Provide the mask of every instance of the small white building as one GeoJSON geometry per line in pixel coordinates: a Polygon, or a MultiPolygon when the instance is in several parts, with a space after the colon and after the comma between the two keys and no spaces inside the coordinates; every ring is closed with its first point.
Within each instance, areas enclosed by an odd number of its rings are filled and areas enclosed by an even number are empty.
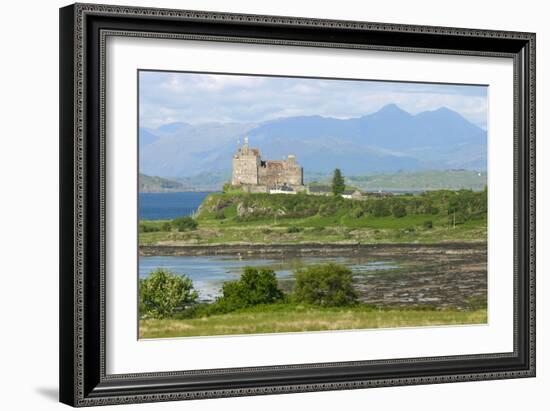
{"type": "Polygon", "coordinates": [[[362,199],[363,197],[361,191],[357,190],[345,190],[341,195],[343,198],[348,199],[362,199]]]}
{"type": "Polygon", "coordinates": [[[283,186],[279,187],[275,187],[269,190],[269,193],[272,194],[295,194],[298,192],[297,191],[290,187],[286,186],[283,186]]]}

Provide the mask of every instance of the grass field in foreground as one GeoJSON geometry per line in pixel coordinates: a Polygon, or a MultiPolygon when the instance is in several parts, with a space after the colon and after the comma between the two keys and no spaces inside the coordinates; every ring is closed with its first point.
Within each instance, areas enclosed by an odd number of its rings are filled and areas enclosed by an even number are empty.
{"type": "Polygon", "coordinates": [[[447,325],[482,324],[487,323],[487,310],[468,311],[446,310],[376,310],[362,306],[342,308],[326,308],[291,306],[279,306],[277,307],[265,307],[199,318],[185,319],[149,319],[141,320],[139,331],[140,338],[156,338],[202,336],[315,331],[384,328],[447,325]]]}

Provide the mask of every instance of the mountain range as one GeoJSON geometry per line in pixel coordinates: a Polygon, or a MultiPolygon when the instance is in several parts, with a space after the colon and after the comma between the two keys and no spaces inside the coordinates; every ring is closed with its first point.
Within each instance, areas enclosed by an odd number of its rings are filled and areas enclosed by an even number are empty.
{"type": "Polygon", "coordinates": [[[140,172],[149,175],[181,178],[210,173],[227,174],[231,169],[231,158],[237,147],[237,142],[248,135],[251,146],[259,148],[263,159],[281,159],[293,153],[306,173],[329,173],[335,168],[340,168],[345,175],[363,175],[375,173],[392,173],[400,171],[442,170],[447,169],[487,170],[487,132],[467,120],[458,113],[445,107],[432,111],[426,111],[413,115],[392,104],[383,107],[377,112],[356,118],[342,119],[317,116],[301,116],[280,118],[259,123],[214,123],[194,125],[182,122],[166,124],[156,129],[139,128],[140,172]]]}

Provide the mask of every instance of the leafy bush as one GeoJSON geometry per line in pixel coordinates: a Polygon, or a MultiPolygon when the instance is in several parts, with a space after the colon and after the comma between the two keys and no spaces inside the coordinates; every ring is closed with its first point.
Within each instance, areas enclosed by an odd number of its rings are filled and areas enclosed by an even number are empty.
{"type": "Polygon", "coordinates": [[[169,232],[167,231],[171,231],[171,226],[170,222],[166,222],[164,223],[163,223],[162,227],[162,231],[169,232]]]}
{"type": "Polygon", "coordinates": [[[430,220],[426,220],[428,221],[424,221],[423,226],[424,228],[428,229],[432,229],[433,227],[433,222],[430,220]]]}
{"type": "Polygon", "coordinates": [[[383,217],[391,215],[390,207],[389,206],[386,200],[382,199],[378,200],[376,200],[372,205],[372,211],[371,209],[372,214],[376,217],[383,217]]]}
{"type": "Polygon", "coordinates": [[[288,226],[287,232],[290,233],[298,233],[302,231],[303,230],[299,227],[294,226],[290,226],[289,228],[288,226]]]}
{"type": "Polygon", "coordinates": [[[430,207],[426,208],[426,214],[436,215],[439,214],[439,208],[434,206],[428,206],[430,207]]]}
{"type": "Polygon", "coordinates": [[[343,306],[355,304],[357,300],[357,294],[353,287],[353,278],[351,270],[344,266],[332,263],[316,265],[297,271],[295,274],[296,279],[293,292],[293,297],[296,302],[310,304],[325,306],[343,306]]]}
{"type": "Polygon", "coordinates": [[[227,312],[260,304],[269,304],[277,302],[283,299],[284,294],[278,287],[277,279],[273,270],[264,268],[245,267],[240,279],[236,281],[224,282],[222,289],[222,295],[215,303],[217,311],[223,312],[227,312]]]}
{"type": "Polygon", "coordinates": [[[139,280],[139,303],[140,315],[143,317],[162,319],[171,317],[178,311],[180,311],[193,304],[198,299],[198,292],[194,290],[192,281],[187,276],[174,274],[170,271],[159,268],[153,272],[147,278],[139,280]]]}
{"type": "Polygon", "coordinates": [[[188,216],[183,216],[185,217],[178,217],[173,220],[172,221],[172,226],[178,231],[194,230],[197,228],[198,224],[194,219],[188,216]]]}
{"type": "Polygon", "coordinates": [[[363,217],[364,213],[364,210],[361,208],[355,208],[352,212],[352,216],[355,218],[359,218],[363,217]]]}
{"type": "Polygon", "coordinates": [[[142,233],[156,232],[160,231],[160,228],[154,225],[152,225],[144,223],[140,223],[139,226],[139,232],[142,233]]]}
{"type": "Polygon", "coordinates": [[[392,214],[397,218],[401,218],[407,215],[405,206],[401,203],[396,203],[398,204],[393,205],[392,210],[392,214]]]}

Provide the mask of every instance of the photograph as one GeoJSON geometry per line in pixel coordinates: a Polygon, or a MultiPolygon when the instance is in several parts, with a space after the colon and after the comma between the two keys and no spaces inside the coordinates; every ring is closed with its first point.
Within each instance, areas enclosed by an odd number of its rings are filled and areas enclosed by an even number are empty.
{"type": "MultiPolygon", "coordinates": [[[[55,376],[59,402],[75,407],[149,404],[154,409],[170,407],[171,401],[242,407],[238,397],[248,397],[250,408],[301,408],[300,397],[316,410],[366,402],[376,409],[397,409],[417,404],[427,411],[445,404],[456,410],[479,407],[518,409],[546,383],[537,375],[536,272],[536,131],[536,60],[545,57],[536,33],[548,31],[539,12],[531,21],[532,6],[495,13],[492,4],[448,10],[408,3],[361,8],[357,2],[324,8],[298,2],[263,4],[249,2],[250,8],[207,0],[204,11],[169,0],[163,5],[60,4],[58,41],[44,40],[58,48],[59,60],[51,65],[55,79],[23,69],[37,64],[16,65],[25,76],[59,88],[57,110],[50,101],[34,116],[11,120],[18,130],[6,135],[19,136],[22,124],[37,130],[27,134],[40,143],[46,140],[44,112],[60,132],[55,150],[31,149],[27,138],[20,139],[28,156],[7,156],[27,167],[40,159],[58,166],[58,201],[39,203],[40,221],[58,224],[58,252],[49,248],[51,238],[30,252],[29,232],[51,236],[52,230],[35,230],[36,200],[55,190],[43,166],[25,181],[44,180],[30,189],[17,173],[5,173],[26,197],[13,203],[23,217],[7,219],[18,226],[22,254],[13,260],[43,264],[46,258],[59,265],[59,282],[45,281],[29,301],[27,313],[48,307],[44,300],[59,295],[55,328],[41,319],[23,335],[31,344],[44,335],[46,358],[36,362],[58,360],[55,376]]],[[[8,292],[10,310],[21,306],[21,293],[8,292]]],[[[56,49],[29,46],[30,54],[56,55],[56,49]]],[[[27,98],[17,76],[6,76],[23,99],[27,98]]],[[[29,279],[13,267],[6,278],[29,279]]],[[[28,291],[28,283],[6,289],[28,291]]],[[[45,279],[42,267],[31,270],[45,279]]]]}
{"type": "Polygon", "coordinates": [[[137,74],[138,168],[138,297],[139,339],[285,333],[487,324],[488,127],[488,85],[415,82],[393,79],[326,78],[139,69],[137,74]]]}

